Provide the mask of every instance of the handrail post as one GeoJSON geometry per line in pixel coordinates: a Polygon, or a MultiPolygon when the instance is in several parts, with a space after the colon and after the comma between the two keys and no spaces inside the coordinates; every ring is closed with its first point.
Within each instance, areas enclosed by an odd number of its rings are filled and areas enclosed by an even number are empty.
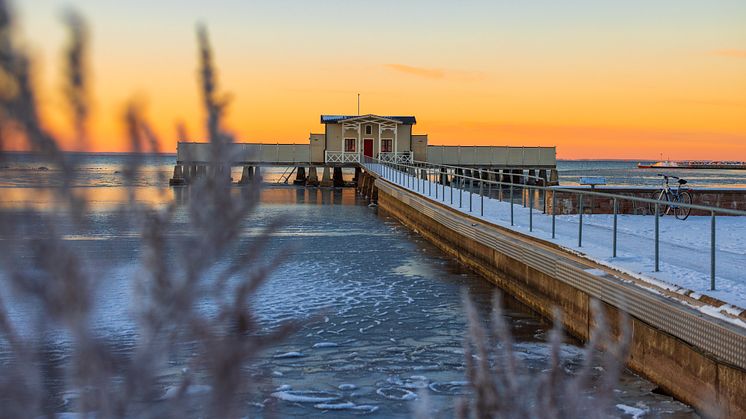
{"type": "Polygon", "coordinates": [[[546,198],[547,194],[547,188],[546,181],[542,180],[543,200],[543,214],[546,214],[547,208],[547,202],[546,198]]]}
{"type": "MultiPolygon", "coordinates": [[[[428,186],[428,196],[431,196],[432,192],[431,172],[431,169],[426,169],[426,174],[428,186]]],[[[436,191],[437,193],[437,188],[436,191]]]]}
{"type": "Polygon", "coordinates": [[[578,204],[579,214],[579,222],[578,243],[578,247],[582,247],[582,238],[583,216],[583,195],[582,192],[579,196],[578,204]]]}
{"type": "Polygon", "coordinates": [[[491,169],[488,169],[487,176],[487,187],[488,185],[487,192],[487,196],[490,200],[492,197],[492,188],[494,175],[491,169]]]}
{"type": "Polygon", "coordinates": [[[713,291],[715,290],[716,270],[716,218],[715,213],[713,210],[711,213],[711,247],[710,251],[711,255],[710,284],[710,290],[713,291]]]}
{"type": "Polygon", "coordinates": [[[450,204],[453,205],[453,181],[454,179],[452,178],[450,183],[449,184],[450,200],[450,204]]]}
{"type": "Polygon", "coordinates": [[[484,188],[483,175],[481,169],[479,171],[480,182],[479,183],[480,204],[480,216],[484,216],[484,188]]]}
{"type": "Polygon", "coordinates": [[[530,187],[529,190],[529,231],[532,232],[533,230],[533,200],[534,192],[530,187]]]}
{"type": "Polygon", "coordinates": [[[437,169],[433,168],[433,180],[435,184],[435,198],[437,201],[438,197],[438,190],[437,179],[437,175],[435,171],[437,169]]]}
{"type": "Polygon", "coordinates": [[[613,246],[612,257],[617,257],[617,212],[618,214],[617,200],[615,197],[613,200],[613,246]]]}
{"type": "Polygon", "coordinates": [[[412,178],[412,188],[417,191],[419,191],[419,168],[417,164],[413,162],[412,166],[414,171],[414,174],[412,178]]]}
{"type": "Polygon", "coordinates": [[[446,175],[443,174],[443,169],[439,170],[440,173],[441,174],[437,176],[440,178],[440,196],[443,200],[443,202],[446,202],[446,175]]]}
{"type": "Polygon", "coordinates": [[[460,175],[459,186],[459,208],[462,208],[463,194],[464,179],[463,178],[463,171],[462,169],[462,174],[460,175]]]}
{"type": "Polygon", "coordinates": [[[510,189],[510,218],[511,226],[515,225],[514,224],[514,207],[513,209],[514,203],[514,194],[513,181],[512,183],[513,178],[511,178],[510,189]]]}
{"type": "Polygon", "coordinates": [[[655,263],[654,272],[659,272],[659,217],[660,219],[659,212],[659,205],[656,201],[655,208],[655,263]]]}
{"type": "Polygon", "coordinates": [[[557,210],[556,205],[556,191],[553,190],[552,195],[552,239],[556,239],[556,214],[557,210]]]}
{"type": "Polygon", "coordinates": [[[471,175],[469,178],[469,212],[472,212],[473,190],[473,172],[472,170],[471,175]]]}

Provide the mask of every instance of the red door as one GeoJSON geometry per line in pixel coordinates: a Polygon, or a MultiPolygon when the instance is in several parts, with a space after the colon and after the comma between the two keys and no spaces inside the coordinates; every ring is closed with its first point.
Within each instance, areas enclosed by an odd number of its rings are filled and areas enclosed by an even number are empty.
{"type": "Polygon", "coordinates": [[[373,139],[364,139],[364,156],[373,158],[373,139]]]}

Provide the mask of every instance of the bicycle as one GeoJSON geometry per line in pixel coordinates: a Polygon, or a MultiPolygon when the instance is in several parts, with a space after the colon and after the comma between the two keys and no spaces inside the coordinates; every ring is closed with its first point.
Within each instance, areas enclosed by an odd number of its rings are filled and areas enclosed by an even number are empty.
{"type": "MultiPolygon", "coordinates": [[[[687,181],[675,176],[670,176],[662,174],[657,175],[663,177],[663,188],[654,192],[651,197],[651,199],[658,201],[659,215],[662,216],[672,212],[677,219],[683,220],[687,219],[691,211],[691,207],[678,205],[682,204],[688,205],[692,203],[691,195],[686,190],[682,190],[683,185],[687,184],[687,181]],[[677,180],[678,186],[673,190],[669,185],[669,178],[677,180]]],[[[651,214],[655,214],[655,210],[656,204],[652,203],[648,206],[651,214]]]]}

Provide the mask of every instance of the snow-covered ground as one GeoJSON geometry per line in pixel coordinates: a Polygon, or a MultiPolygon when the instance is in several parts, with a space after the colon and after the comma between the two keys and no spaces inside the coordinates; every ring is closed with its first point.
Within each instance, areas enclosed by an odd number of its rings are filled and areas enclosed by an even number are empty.
{"type": "MultiPolygon", "coordinates": [[[[471,194],[473,211],[469,211],[469,192],[454,188],[451,205],[451,188],[447,186],[443,195],[443,186],[433,182],[431,194],[426,181],[420,179],[420,192],[434,200],[436,184],[438,191],[438,201],[455,209],[503,227],[554,243],[601,264],[629,274],[655,286],[683,294],[690,290],[693,299],[705,294],[734,306],[698,307],[704,313],[724,318],[719,311],[737,314],[746,308],[746,217],[723,216],[716,218],[716,291],[710,291],[711,247],[711,217],[691,216],[684,222],[668,215],[660,218],[659,272],[654,272],[655,260],[655,217],[642,215],[618,215],[617,257],[612,257],[613,214],[583,215],[582,247],[578,247],[579,215],[557,215],[555,221],[556,236],[552,239],[552,216],[543,214],[541,209],[533,209],[533,229],[529,231],[529,209],[517,204],[513,205],[514,223],[511,227],[510,203],[484,197],[484,216],[480,215],[481,202],[479,193],[471,194]],[[459,193],[463,194],[461,207],[459,201],[459,193]]],[[[400,186],[413,185],[416,180],[402,173],[400,186]]],[[[725,316],[727,321],[746,327],[746,322],[725,316]]],[[[407,188],[416,192],[417,187],[407,188]]]]}

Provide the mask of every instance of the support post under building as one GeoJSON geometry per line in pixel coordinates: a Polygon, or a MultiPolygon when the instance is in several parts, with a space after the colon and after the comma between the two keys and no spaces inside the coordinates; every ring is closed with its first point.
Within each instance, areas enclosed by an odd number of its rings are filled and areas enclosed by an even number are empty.
{"type": "Polygon", "coordinates": [[[342,168],[340,167],[334,167],[333,176],[333,186],[336,187],[340,187],[344,186],[343,175],[342,168]]]}
{"type": "Polygon", "coordinates": [[[301,166],[297,168],[296,177],[296,178],[293,183],[296,185],[304,185],[306,182],[306,174],[305,167],[301,166]]]}
{"type": "Polygon", "coordinates": [[[326,166],[325,166],[323,170],[322,180],[320,186],[324,187],[328,187],[333,186],[330,167],[326,166]]]}
{"type": "Polygon", "coordinates": [[[310,168],[309,166],[309,173],[306,181],[306,185],[309,186],[318,186],[319,184],[317,168],[315,166],[311,166],[310,168]]]}

